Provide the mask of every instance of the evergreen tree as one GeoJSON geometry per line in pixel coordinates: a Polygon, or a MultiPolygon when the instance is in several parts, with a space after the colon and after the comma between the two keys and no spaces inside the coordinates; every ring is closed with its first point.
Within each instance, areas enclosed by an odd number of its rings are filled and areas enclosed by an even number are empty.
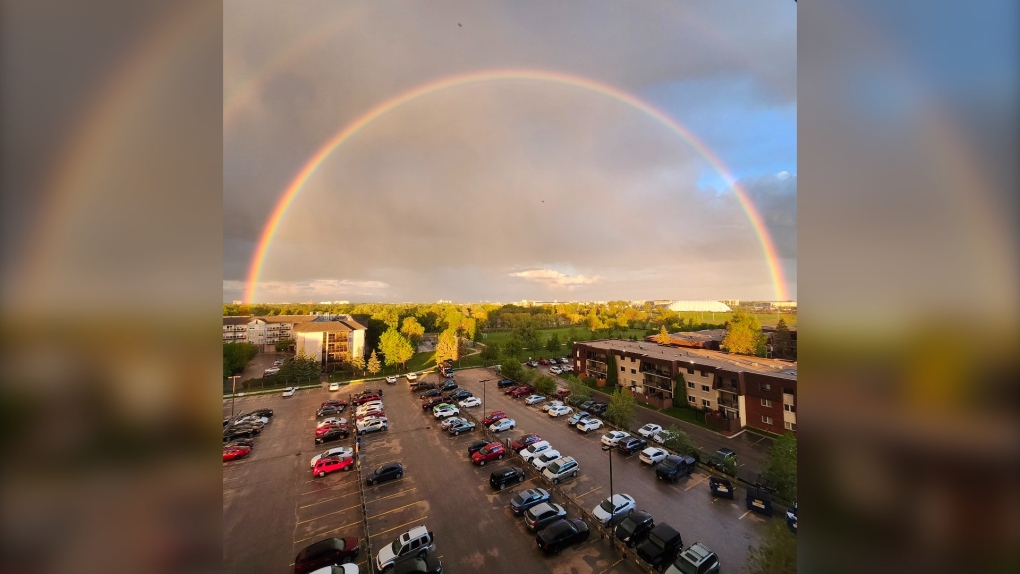
{"type": "Polygon", "coordinates": [[[618,386],[619,376],[617,369],[617,364],[614,353],[611,351],[607,351],[608,355],[607,362],[607,377],[606,375],[607,385],[611,388],[618,386]]]}
{"type": "Polygon", "coordinates": [[[661,345],[670,345],[671,339],[665,325],[660,327],[660,331],[656,338],[656,342],[661,345]]]}
{"type": "Polygon", "coordinates": [[[378,374],[381,370],[382,366],[380,361],[378,358],[375,350],[373,350],[368,361],[367,366],[368,372],[374,375],[378,374]]]}

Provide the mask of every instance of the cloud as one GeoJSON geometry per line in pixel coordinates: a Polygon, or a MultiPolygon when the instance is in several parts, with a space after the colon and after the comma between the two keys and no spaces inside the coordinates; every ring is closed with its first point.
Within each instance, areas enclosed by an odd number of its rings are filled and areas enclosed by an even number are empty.
{"type": "Polygon", "coordinates": [[[571,276],[554,270],[546,269],[534,269],[526,271],[512,273],[508,274],[513,277],[519,277],[530,281],[534,281],[548,286],[573,288],[578,285],[589,285],[599,282],[602,278],[597,275],[589,277],[580,274],[571,276]]]}
{"type": "MultiPolygon", "coordinates": [[[[352,296],[373,297],[385,297],[390,286],[386,282],[368,280],[364,281],[341,279],[317,279],[309,281],[263,281],[258,284],[259,301],[283,302],[288,301],[294,302],[315,299],[347,299],[352,296]]],[[[234,280],[224,280],[223,285],[224,295],[233,294],[235,299],[243,294],[247,286],[245,282],[234,280]]]]}

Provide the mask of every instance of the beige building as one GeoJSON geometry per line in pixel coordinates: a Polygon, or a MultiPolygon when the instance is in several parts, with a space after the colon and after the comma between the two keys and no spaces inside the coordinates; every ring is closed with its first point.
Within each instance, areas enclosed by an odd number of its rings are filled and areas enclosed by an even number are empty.
{"type": "Polygon", "coordinates": [[[328,318],[322,317],[295,325],[292,330],[297,353],[303,353],[318,360],[324,367],[346,361],[351,356],[364,357],[366,328],[347,315],[342,315],[328,318]]]}
{"type": "Polygon", "coordinates": [[[322,340],[316,345],[312,340],[314,333],[335,333],[332,337],[325,335],[319,337],[328,345],[332,344],[334,349],[330,358],[333,362],[332,355],[346,354],[350,348],[363,354],[366,328],[355,321],[348,315],[331,316],[327,315],[282,315],[278,316],[267,316],[223,317],[223,342],[245,342],[257,345],[261,352],[275,352],[277,343],[292,339],[296,341],[298,332],[307,333],[302,336],[304,347],[318,349],[315,353],[307,352],[322,360],[324,349],[322,340]],[[350,331],[342,345],[336,334],[350,331]],[[302,330],[297,327],[315,322],[313,327],[302,330]],[[344,351],[337,350],[342,346],[344,351]]]}

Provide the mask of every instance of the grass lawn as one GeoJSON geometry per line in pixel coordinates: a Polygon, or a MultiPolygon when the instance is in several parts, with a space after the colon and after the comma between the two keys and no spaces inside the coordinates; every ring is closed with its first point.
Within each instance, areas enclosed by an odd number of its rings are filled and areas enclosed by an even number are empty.
{"type": "MultiPolygon", "coordinates": [[[[536,359],[566,356],[571,351],[564,345],[571,327],[558,327],[560,328],[542,329],[536,330],[543,346],[552,334],[557,334],[561,342],[561,348],[556,351],[549,351],[544,348],[525,351],[525,356],[536,359]]],[[[482,344],[496,343],[502,348],[509,340],[511,331],[495,331],[493,332],[483,332],[482,344]]],[[[591,333],[582,327],[574,327],[578,340],[591,340],[591,333]]],[[[622,337],[627,338],[634,334],[642,340],[645,335],[645,331],[640,329],[628,329],[622,337]]]]}
{"type": "Polygon", "coordinates": [[[705,423],[704,414],[689,409],[676,407],[670,407],[670,408],[658,410],[661,412],[677,419],[718,432],[718,430],[710,426],[705,423]]]}

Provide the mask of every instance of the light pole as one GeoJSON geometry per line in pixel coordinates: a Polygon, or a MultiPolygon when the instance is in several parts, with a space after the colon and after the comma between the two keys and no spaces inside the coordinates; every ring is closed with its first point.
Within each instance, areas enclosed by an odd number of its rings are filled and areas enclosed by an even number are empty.
{"type": "Polygon", "coordinates": [[[485,402],[486,388],[485,383],[486,383],[492,380],[490,379],[484,379],[486,380],[482,380],[478,381],[482,384],[483,394],[483,407],[482,411],[484,416],[485,410],[485,402]]]}
{"type": "Polygon", "coordinates": [[[615,505],[613,487],[612,453],[613,447],[608,445],[604,445],[601,447],[603,451],[609,451],[609,460],[610,482],[610,504],[613,509],[613,511],[609,520],[610,524],[615,517],[615,505]]]}
{"type": "Polygon", "coordinates": [[[239,377],[238,374],[230,377],[232,381],[231,412],[231,419],[234,415],[234,404],[236,392],[236,381],[239,377]]]}

